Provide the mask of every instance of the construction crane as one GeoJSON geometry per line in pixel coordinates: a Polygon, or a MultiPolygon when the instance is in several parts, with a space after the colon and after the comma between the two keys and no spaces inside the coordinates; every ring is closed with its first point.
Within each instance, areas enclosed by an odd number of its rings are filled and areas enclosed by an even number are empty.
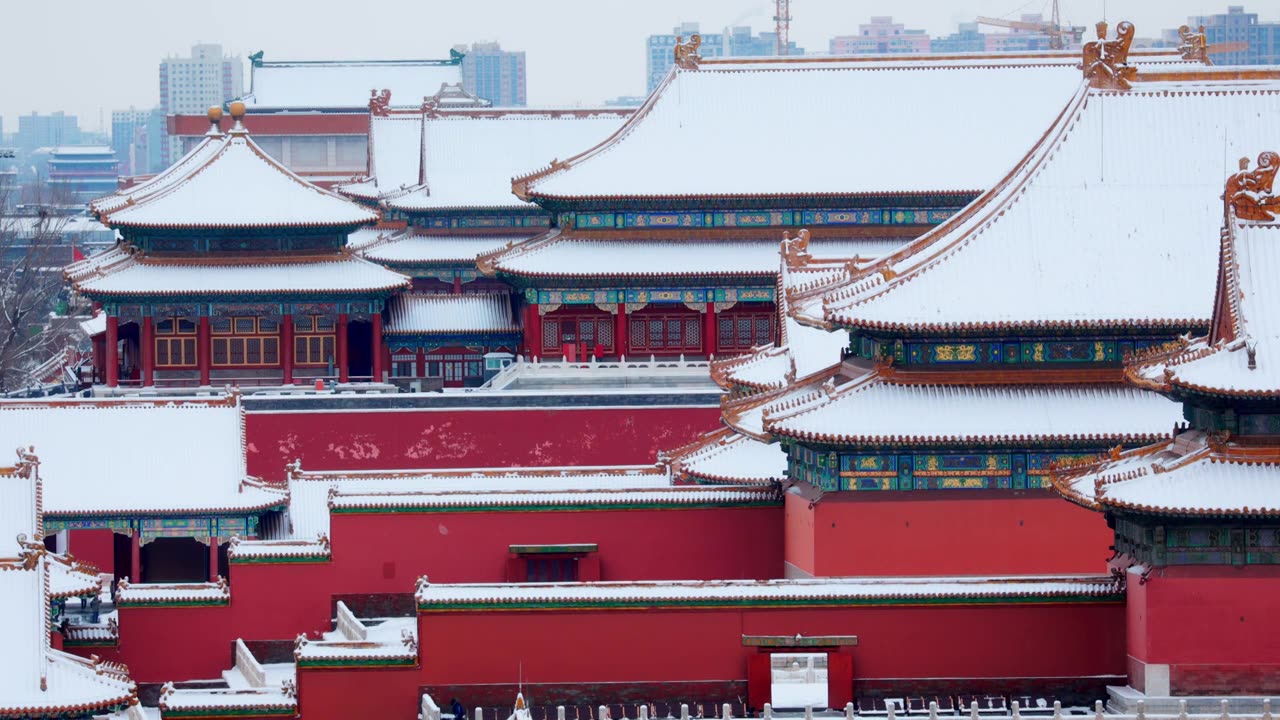
{"type": "Polygon", "coordinates": [[[790,11],[790,0],[775,0],[775,30],[777,38],[777,55],[784,56],[789,54],[789,31],[791,18],[790,11]]]}
{"type": "Polygon", "coordinates": [[[975,21],[981,24],[1040,33],[1049,36],[1050,49],[1064,49],[1067,45],[1067,37],[1070,37],[1070,42],[1074,44],[1080,44],[1085,28],[1078,26],[1071,26],[1065,27],[1061,24],[1058,0],[1053,0],[1050,20],[1046,22],[1017,21],[998,18],[984,17],[978,17],[975,21]]]}

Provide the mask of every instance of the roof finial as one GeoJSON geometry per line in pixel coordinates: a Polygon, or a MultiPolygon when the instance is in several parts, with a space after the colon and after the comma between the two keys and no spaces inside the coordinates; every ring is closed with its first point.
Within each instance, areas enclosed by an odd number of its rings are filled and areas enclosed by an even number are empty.
{"type": "Polygon", "coordinates": [[[244,102],[236,100],[229,104],[229,112],[234,121],[233,127],[228,134],[233,135],[247,135],[248,131],[244,126],[242,121],[246,113],[246,106],[244,102]]]}
{"type": "Polygon", "coordinates": [[[223,116],[223,111],[221,107],[216,105],[210,107],[207,111],[207,117],[210,122],[211,126],[206,134],[209,137],[221,137],[222,134],[220,126],[220,122],[223,116]]]}
{"type": "Polygon", "coordinates": [[[1116,28],[1116,36],[1114,40],[1107,40],[1108,24],[1105,20],[1096,24],[1097,39],[1084,45],[1082,51],[1082,67],[1084,76],[1095,89],[1128,90],[1137,74],[1136,68],[1128,65],[1128,55],[1134,36],[1135,29],[1132,23],[1127,21],[1120,22],[1116,28]]]}
{"type": "Polygon", "coordinates": [[[1234,211],[1237,219],[1269,222],[1275,220],[1280,211],[1280,197],[1273,195],[1273,186],[1276,174],[1280,169],[1280,153],[1268,151],[1260,154],[1257,159],[1257,166],[1255,170],[1248,170],[1248,158],[1242,158],[1240,162],[1240,170],[1228,178],[1223,198],[1234,211]]]}
{"type": "Polygon", "coordinates": [[[678,35],[674,49],[674,63],[679,69],[696,70],[702,58],[697,52],[701,44],[701,35],[694,32],[687,43],[683,42],[683,38],[678,35]]]}

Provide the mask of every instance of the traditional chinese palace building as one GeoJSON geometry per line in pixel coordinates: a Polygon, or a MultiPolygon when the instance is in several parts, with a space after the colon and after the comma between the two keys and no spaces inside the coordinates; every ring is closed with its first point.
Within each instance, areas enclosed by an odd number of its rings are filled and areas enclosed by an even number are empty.
{"type": "MultiPolygon", "coordinates": [[[[1060,471],[1053,484],[1066,498],[1104,514],[1114,532],[1115,566],[1127,574],[1129,685],[1147,695],[1269,694],[1280,688],[1280,655],[1276,653],[1274,618],[1265,608],[1280,578],[1280,460],[1276,399],[1280,384],[1275,365],[1280,342],[1274,323],[1280,315],[1280,298],[1272,281],[1280,228],[1280,201],[1272,187],[1278,164],[1276,152],[1262,152],[1254,169],[1249,171],[1247,155],[1227,184],[1213,319],[1207,336],[1134,358],[1124,371],[1130,384],[1181,401],[1186,423],[1174,438],[1133,450],[1114,449],[1104,461],[1060,471]]],[[[1274,127],[1260,134],[1276,138],[1274,127]]],[[[1274,113],[1274,88],[1269,97],[1274,113]]]]}
{"type": "Polygon", "coordinates": [[[406,277],[356,256],[346,248],[346,237],[358,227],[378,220],[376,214],[337,195],[307,183],[260,150],[241,125],[245,106],[233,103],[234,128],[224,134],[219,130],[220,111],[210,111],[212,126],[205,141],[163,174],[92,204],[95,214],[124,237],[114,249],[69,266],[65,273],[76,291],[102,305],[106,315],[103,343],[106,386],[115,387],[123,380],[146,387],[155,385],[286,384],[321,377],[340,381],[381,379],[383,364],[383,314],[388,298],[410,283],[406,277]]]}
{"type": "MultiPolygon", "coordinates": [[[[712,355],[711,375],[724,389],[722,427],[646,466],[578,467],[442,467],[478,453],[472,436],[453,427],[395,436],[417,468],[386,469],[369,435],[370,413],[342,409],[329,423],[359,428],[341,448],[354,470],[287,464],[280,483],[248,476],[246,455],[297,452],[302,429],[263,449],[245,437],[240,399],[46,401],[0,405],[0,438],[39,450],[51,550],[81,552],[117,577],[108,621],[66,620],[52,637],[100,668],[123,662],[161,718],[384,717],[441,720],[440,701],[456,697],[483,717],[522,692],[517,718],[565,718],[742,717],[811,705],[871,717],[1103,713],[1104,698],[1128,720],[1206,712],[1207,695],[1259,695],[1280,690],[1274,614],[1276,388],[1269,244],[1280,228],[1273,152],[1228,179],[1223,219],[1223,160],[1271,147],[1280,106],[1280,69],[1210,67],[1191,33],[1187,55],[1128,53],[1134,27],[1126,22],[1075,54],[698,61],[696,41],[678,46],[676,69],[635,115],[372,107],[371,173],[331,194],[306,184],[263,154],[239,124],[225,135],[218,127],[173,170],[94,206],[126,239],[116,248],[68,270],[77,290],[103,304],[104,350],[140,358],[137,382],[231,382],[253,369],[264,383],[337,375],[306,364],[312,336],[330,332],[343,381],[364,377],[349,353],[369,352],[371,369],[466,382],[472,369],[442,366],[505,348],[537,358],[712,355]],[[216,365],[221,340],[292,349],[276,366],[216,365]],[[146,454],[84,452],[84,438],[109,427],[154,439],[146,454]],[[534,146],[553,148],[554,163],[514,180],[516,204],[497,188],[534,146]],[[160,339],[192,341],[195,369],[160,367],[160,339]],[[566,149],[582,131],[599,139],[589,151],[566,149]]],[[[1266,718],[1261,697],[1231,698],[1266,718]]],[[[30,474],[31,450],[10,476],[30,474]]]]}

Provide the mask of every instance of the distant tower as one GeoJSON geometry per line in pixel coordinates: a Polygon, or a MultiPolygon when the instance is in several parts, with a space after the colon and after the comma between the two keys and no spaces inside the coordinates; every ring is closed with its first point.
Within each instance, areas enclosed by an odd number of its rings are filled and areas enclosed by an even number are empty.
{"type": "Polygon", "coordinates": [[[777,38],[777,54],[781,56],[789,54],[789,30],[791,18],[790,11],[790,0],[775,0],[775,27],[777,38]]]}

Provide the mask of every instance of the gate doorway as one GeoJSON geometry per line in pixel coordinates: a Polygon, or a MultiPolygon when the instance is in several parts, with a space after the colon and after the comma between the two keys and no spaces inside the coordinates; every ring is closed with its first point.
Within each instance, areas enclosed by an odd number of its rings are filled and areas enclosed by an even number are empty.
{"type": "Polygon", "coordinates": [[[779,709],[828,708],[829,704],[828,690],[829,680],[828,653],[775,653],[770,656],[770,691],[773,707],[779,709]]]}

